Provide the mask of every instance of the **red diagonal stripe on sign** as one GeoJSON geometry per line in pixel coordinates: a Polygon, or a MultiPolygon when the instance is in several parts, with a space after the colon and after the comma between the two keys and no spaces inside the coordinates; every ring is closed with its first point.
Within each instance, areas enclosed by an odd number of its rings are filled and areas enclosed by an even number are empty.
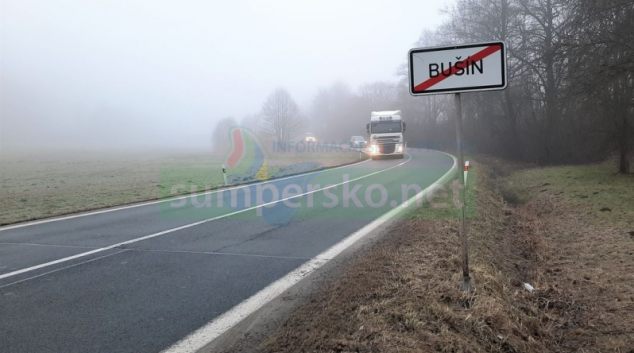
{"type": "MultiPolygon", "coordinates": [[[[454,65],[447,69],[441,74],[435,77],[429,79],[414,87],[414,92],[422,92],[435,85],[456,73],[458,71],[454,65]]],[[[487,47],[473,55],[468,58],[472,64],[485,58],[493,54],[502,49],[502,44],[496,44],[487,47]]]]}

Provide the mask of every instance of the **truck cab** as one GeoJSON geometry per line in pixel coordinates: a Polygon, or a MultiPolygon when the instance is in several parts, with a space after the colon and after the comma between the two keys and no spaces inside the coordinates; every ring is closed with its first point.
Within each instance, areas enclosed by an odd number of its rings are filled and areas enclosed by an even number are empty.
{"type": "Polygon", "coordinates": [[[403,158],[406,147],[403,137],[403,133],[406,128],[406,124],[402,119],[400,110],[394,111],[375,111],[371,112],[370,123],[366,125],[367,133],[371,136],[368,142],[370,156],[374,159],[391,156],[399,158],[403,158]]]}

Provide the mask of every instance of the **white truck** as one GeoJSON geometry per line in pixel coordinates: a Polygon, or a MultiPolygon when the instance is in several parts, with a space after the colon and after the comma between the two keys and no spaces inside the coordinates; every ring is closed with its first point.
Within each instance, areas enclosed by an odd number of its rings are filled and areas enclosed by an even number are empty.
{"type": "Polygon", "coordinates": [[[406,147],[403,137],[403,133],[406,129],[406,124],[402,119],[400,110],[394,111],[375,111],[371,112],[371,122],[366,127],[367,131],[370,136],[368,143],[369,148],[368,150],[372,158],[375,159],[385,156],[394,156],[399,158],[403,158],[406,147]]]}

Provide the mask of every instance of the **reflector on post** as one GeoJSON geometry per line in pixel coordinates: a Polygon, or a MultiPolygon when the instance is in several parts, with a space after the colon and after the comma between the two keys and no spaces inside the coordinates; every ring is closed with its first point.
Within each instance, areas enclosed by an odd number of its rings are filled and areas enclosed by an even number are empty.
{"type": "MultiPolygon", "coordinates": [[[[410,93],[415,96],[422,95],[455,93],[454,97],[456,117],[456,147],[459,164],[465,163],[463,169],[464,176],[462,186],[466,186],[469,162],[463,163],[462,118],[461,92],[474,92],[504,90],[507,86],[507,58],[505,43],[500,41],[461,45],[425,48],[416,48],[409,51],[408,60],[409,69],[408,73],[410,93]]],[[[470,280],[468,254],[468,241],[465,223],[465,208],[463,205],[461,219],[461,230],[463,282],[461,287],[463,291],[470,292],[474,290],[470,280]]],[[[465,190],[465,206],[466,204],[466,188],[465,190]]]]}

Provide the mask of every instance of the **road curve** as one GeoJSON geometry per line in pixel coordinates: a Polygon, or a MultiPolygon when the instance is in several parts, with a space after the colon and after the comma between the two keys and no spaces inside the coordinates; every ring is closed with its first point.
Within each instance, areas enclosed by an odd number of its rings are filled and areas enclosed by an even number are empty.
{"type": "Polygon", "coordinates": [[[195,200],[183,198],[185,202],[167,201],[16,227],[0,227],[0,352],[160,352],[300,266],[401,203],[402,186],[415,184],[424,189],[444,175],[454,164],[453,158],[443,153],[413,149],[405,159],[369,161],[355,165],[251,185],[238,189],[235,193],[211,194],[210,204],[203,196],[195,200]],[[218,207],[218,199],[222,199],[224,207],[218,207]],[[382,198],[382,189],[386,191],[387,199],[382,198]]]}

